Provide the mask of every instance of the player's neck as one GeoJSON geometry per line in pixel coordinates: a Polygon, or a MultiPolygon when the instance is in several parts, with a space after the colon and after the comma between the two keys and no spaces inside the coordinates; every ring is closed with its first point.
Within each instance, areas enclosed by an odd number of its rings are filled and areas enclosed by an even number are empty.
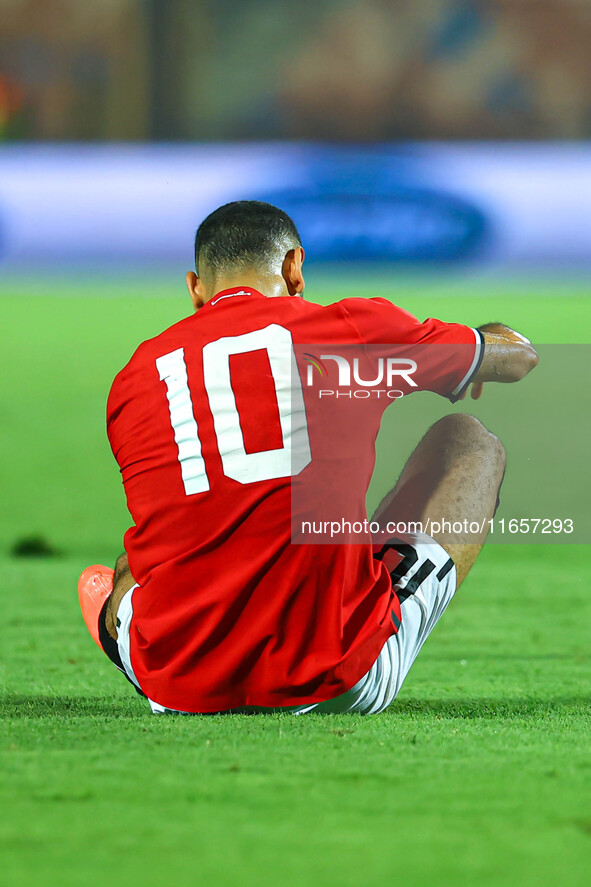
{"type": "Polygon", "coordinates": [[[289,296],[286,283],[281,275],[269,275],[261,276],[255,273],[245,272],[239,275],[216,278],[208,288],[209,292],[206,301],[209,301],[222,292],[235,289],[255,290],[268,298],[289,296]]]}

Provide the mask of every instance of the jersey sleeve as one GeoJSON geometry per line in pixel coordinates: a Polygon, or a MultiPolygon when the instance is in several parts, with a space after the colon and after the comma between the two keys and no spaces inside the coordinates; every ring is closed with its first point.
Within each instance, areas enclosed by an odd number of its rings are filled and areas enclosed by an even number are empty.
{"type": "Polygon", "coordinates": [[[340,304],[345,318],[355,329],[361,341],[369,346],[392,347],[392,352],[414,360],[417,365],[416,377],[417,383],[416,390],[429,390],[446,397],[453,403],[460,398],[478,371],[484,354],[484,338],[479,330],[462,324],[444,322],[434,318],[428,318],[422,322],[408,312],[385,299],[377,298],[369,299],[356,298],[343,300],[340,304]]]}

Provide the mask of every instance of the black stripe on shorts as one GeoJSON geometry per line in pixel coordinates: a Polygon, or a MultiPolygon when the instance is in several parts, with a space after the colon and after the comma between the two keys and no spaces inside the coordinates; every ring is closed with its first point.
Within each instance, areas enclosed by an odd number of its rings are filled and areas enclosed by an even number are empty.
{"type": "Polygon", "coordinates": [[[454,565],[452,558],[450,557],[446,563],[442,566],[436,575],[438,580],[442,581],[445,576],[450,572],[454,565]]]}
{"type": "Polygon", "coordinates": [[[125,677],[138,693],[139,695],[146,696],[128,676],[124,668],[119,652],[117,642],[109,633],[106,626],[106,615],[109,599],[107,598],[101,610],[98,621],[99,639],[104,652],[114,665],[122,672],[125,677]]]}

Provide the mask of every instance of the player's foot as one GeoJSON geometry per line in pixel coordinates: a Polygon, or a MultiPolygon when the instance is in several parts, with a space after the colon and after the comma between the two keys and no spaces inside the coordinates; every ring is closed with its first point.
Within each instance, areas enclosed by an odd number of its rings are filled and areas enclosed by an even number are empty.
{"type": "Polygon", "coordinates": [[[114,569],[101,565],[93,565],[86,568],[81,575],[78,582],[78,593],[81,610],[87,628],[94,641],[102,648],[100,643],[98,622],[100,613],[105,602],[113,590],[113,583],[114,569]]]}

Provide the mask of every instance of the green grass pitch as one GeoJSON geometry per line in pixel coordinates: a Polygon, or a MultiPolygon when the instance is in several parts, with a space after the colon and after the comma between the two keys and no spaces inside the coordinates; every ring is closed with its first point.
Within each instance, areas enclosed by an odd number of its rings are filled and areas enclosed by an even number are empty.
{"type": "MultiPolygon", "coordinates": [[[[189,313],[182,285],[172,277],[43,277],[6,279],[0,290],[4,334],[2,347],[0,564],[3,604],[0,655],[1,756],[0,809],[0,882],[4,885],[152,887],[163,885],[352,885],[402,884],[406,887],[588,885],[591,879],[591,614],[589,546],[488,545],[455,601],[419,656],[396,703],[378,717],[154,717],[88,638],[77,608],[75,580],[87,563],[115,561],[128,520],[118,477],[104,434],[104,404],[110,381],[140,341],[189,313]],[[10,552],[17,539],[41,535],[57,551],[52,557],[16,558],[10,552]]],[[[311,272],[308,296],[324,301],[355,294],[388,296],[417,314],[476,324],[499,319],[522,330],[537,342],[591,342],[591,302],[585,285],[558,279],[415,278],[384,273],[352,276],[311,272]]],[[[549,446],[556,431],[549,414],[549,446]]]]}

